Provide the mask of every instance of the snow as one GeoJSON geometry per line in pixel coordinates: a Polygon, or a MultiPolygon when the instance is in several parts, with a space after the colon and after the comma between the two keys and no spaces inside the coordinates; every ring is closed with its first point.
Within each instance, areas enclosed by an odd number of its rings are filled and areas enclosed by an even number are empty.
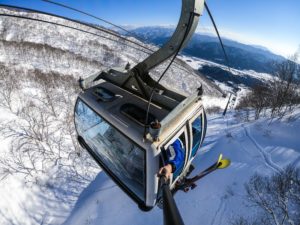
{"type": "Polygon", "coordinates": [[[225,108],[228,100],[228,98],[218,98],[210,96],[204,95],[202,98],[204,107],[206,108],[210,108],[215,106],[219,107],[223,109],[225,108]]]}
{"type": "MultiPolygon", "coordinates": [[[[214,67],[222,69],[222,70],[226,71],[230,70],[231,71],[229,72],[238,77],[248,76],[264,82],[267,82],[275,78],[271,75],[266,73],[261,73],[251,70],[240,70],[233,68],[228,68],[227,66],[199,58],[186,56],[183,55],[179,57],[195,70],[199,70],[200,69],[204,66],[214,67]]],[[[234,92],[233,88],[224,83],[222,83],[216,80],[212,81],[220,88],[225,92],[234,92]]],[[[249,89],[240,84],[239,88],[241,89],[239,92],[247,91],[249,89]]]]}
{"type": "MultiPolygon", "coordinates": [[[[213,62],[206,60],[194,57],[185,56],[181,56],[180,58],[185,61],[193,68],[197,70],[198,69],[206,65],[208,65],[218,67],[224,70],[228,70],[228,67],[224,65],[213,62]]],[[[230,68],[230,70],[233,74],[238,75],[243,75],[247,74],[259,79],[269,80],[273,78],[272,74],[271,76],[270,74],[257,72],[253,70],[240,70],[232,68],[230,68]]]]}
{"type": "MultiPolygon", "coordinates": [[[[62,224],[70,210],[70,204],[67,202],[58,202],[54,192],[47,190],[39,185],[34,184],[26,184],[25,182],[24,175],[18,174],[13,174],[15,175],[0,176],[0,191],[1,195],[0,208],[0,224],[6,225],[7,224],[20,224],[25,225],[40,224],[43,222],[46,224],[62,224]]],[[[0,159],[6,160],[10,150],[10,145],[12,141],[12,138],[7,138],[0,136],[0,147],[1,145],[0,159]]],[[[10,121],[19,120],[17,116],[13,114],[7,109],[0,107],[0,127],[10,121]]],[[[41,176],[39,181],[43,181],[43,176],[41,176]]],[[[48,178],[44,177],[44,182],[48,178]]],[[[0,165],[0,171],[2,169],[0,165]]]]}
{"type": "Polygon", "coordinates": [[[63,223],[64,219],[67,215],[69,211],[68,205],[63,202],[57,204],[53,199],[52,193],[48,193],[41,189],[36,186],[28,187],[25,185],[22,177],[17,177],[8,177],[5,181],[5,185],[1,185],[0,190],[1,195],[0,208],[0,224],[21,224],[25,225],[38,224],[42,224],[42,220],[46,224],[59,224],[63,223]]]}
{"type": "MultiPolygon", "coordinates": [[[[198,187],[187,194],[181,192],[176,194],[175,199],[185,222],[190,225],[196,224],[227,225],[232,217],[241,214],[250,215],[249,209],[244,206],[244,184],[254,172],[268,175],[279,172],[290,163],[300,167],[300,142],[299,138],[300,122],[300,109],[293,114],[293,119],[286,118],[282,121],[268,121],[264,118],[254,122],[245,122],[231,109],[225,118],[218,114],[209,115],[207,135],[203,146],[194,162],[196,169],[194,173],[201,171],[215,161],[220,153],[231,159],[232,163],[228,169],[217,171],[199,182],[198,187]]],[[[143,213],[117,185],[98,168],[94,168],[92,163],[84,162],[80,163],[75,162],[81,171],[87,170],[83,177],[87,179],[74,188],[71,178],[65,179],[63,183],[55,183],[57,176],[63,176],[63,169],[54,167],[46,174],[39,175],[38,183],[25,184],[24,175],[10,175],[1,181],[0,190],[1,195],[0,208],[0,224],[6,225],[15,224],[49,224],[54,225],[63,223],[68,225],[97,224],[134,224],[138,225],[163,224],[162,211],[156,207],[151,212],[143,213]],[[90,178],[96,173],[95,179],[90,178]]],[[[39,69],[47,74],[55,72],[65,75],[71,75],[77,78],[99,70],[104,64],[108,66],[125,65],[128,61],[133,65],[146,55],[136,51],[105,40],[84,35],[62,28],[57,29],[51,25],[42,25],[38,23],[0,17],[0,63],[9,68],[13,68],[21,79],[31,74],[34,69],[39,69]],[[116,54],[105,59],[104,54],[108,52],[116,54]]],[[[206,108],[217,106],[223,109],[227,102],[228,98],[220,98],[217,90],[202,78],[189,70],[190,74],[184,73],[176,67],[168,71],[171,75],[178,74],[175,80],[173,76],[166,76],[164,83],[171,87],[179,88],[186,92],[191,92],[202,83],[207,91],[203,97],[204,104],[206,108]]],[[[227,70],[225,66],[191,57],[181,56],[195,71],[204,65],[213,65],[227,70]]],[[[0,125],[4,125],[9,121],[19,121],[19,117],[0,106],[0,125]]],[[[40,90],[31,82],[25,83],[21,94],[25,101],[28,95],[38,96],[40,90]]],[[[10,148],[11,138],[0,137],[0,158],[5,160],[10,148]]],[[[233,70],[234,74],[241,76],[245,74],[267,81],[271,79],[270,75],[258,73],[254,71],[243,71],[233,70]]],[[[29,14],[33,17],[74,25],[64,20],[29,14]]],[[[164,65],[152,72],[156,78],[164,68],[164,65]]],[[[223,90],[230,91],[229,87],[221,83],[217,83],[223,90]]],[[[239,97],[245,94],[248,90],[242,88],[238,95],[237,102],[239,97]]],[[[0,9],[4,13],[18,13],[4,9],[0,9]]],[[[64,140],[67,147],[71,140],[64,140]]],[[[28,16],[25,11],[21,15],[28,16]]],[[[77,159],[84,161],[85,157],[77,159]]]]}
{"type": "MultiPolygon", "coordinates": [[[[300,167],[300,149],[299,142],[300,116],[300,110],[293,116],[298,119],[290,123],[288,120],[280,121],[274,121],[268,126],[269,121],[263,119],[253,122],[244,122],[235,117],[235,112],[230,111],[225,118],[219,115],[212,115],[208,117],[208,129],[206,138],[202,148],[194,162],[196,166],[196,170],[194,174],[204,169],[216,160],[221,153],[232,161],[231,166],[224,170],[220,170],[210,175],[199,182],[197,188],[187,193],[180,192],[175,195],[175,199],[185,223],[190,225],[197,224],[208,224],[215,225],[224,224],[229,224],[229,220],[235,216],[244,215],[250,216],[249,208],[245,207],[244,200],[245,193],[244,188],[244,183],[255,173],[266,175],[277,173],[290,163],[300,167]]],[[[101,224],[141,224],[146,225],[159,224],[163,224],[163,218],[162,211],[157,207],[149,212],[141,212],[133,202],[103,173],[99,173],[95,180],[82,192],[74,208],[66,220],[65,225],[88,224],[92,225],[101,224]]]]}

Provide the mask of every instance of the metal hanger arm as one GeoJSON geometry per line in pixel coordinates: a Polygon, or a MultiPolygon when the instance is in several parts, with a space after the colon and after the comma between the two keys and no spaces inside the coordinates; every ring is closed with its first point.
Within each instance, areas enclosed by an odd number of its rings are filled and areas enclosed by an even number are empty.
{"type": "Polygon", "coordinates": [[[198,24],[199,18],[203,12],[204,6],[204,0],[182,0],[182,8],[180,20],[174,33],[168,42],[161,48],[155,52],[143,61],[136,65],[132,70],[133,74],[134,73],[143,79],[143,75],[148,73],[151,69],[157,66],[172,56],[182,48],[184,47],[194,33],[198,24]]]}

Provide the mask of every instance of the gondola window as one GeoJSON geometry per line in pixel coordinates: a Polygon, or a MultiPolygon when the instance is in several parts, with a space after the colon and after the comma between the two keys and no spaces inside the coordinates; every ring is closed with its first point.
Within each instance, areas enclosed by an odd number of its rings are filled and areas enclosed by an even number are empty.
{"type": "Polygon", "coordinates": [[[193,143],[192,150],[192,157],[195,156],[196,153],[200,145],[202,132],[202,116],[198,117],[192,122],[193,143]]]}
{"type": "Polygon", "coordinates": [[[79,100],[76,107],[75,114],[75,121],[77,130],[79,135],[82,136],[87,144],[109,171],[114,174],[121,183],[134,192],[136,196],[143,200],[145,195],[145,168],[144,164],[145,158],[143,150],[104,120],[84,103],[79,100]]]}

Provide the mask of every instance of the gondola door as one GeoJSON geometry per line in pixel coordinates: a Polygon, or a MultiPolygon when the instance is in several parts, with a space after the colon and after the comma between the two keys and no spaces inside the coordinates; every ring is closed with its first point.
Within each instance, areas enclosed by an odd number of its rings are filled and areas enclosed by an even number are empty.
{"type": "Polygon", "coordinates": [[[189,155],[190,149],[189,151],[189,146],[188,142],[189,142],[187,131],[187,127],[185,126],[178,131],[175,135],[168,139],[168,141],[163,145],[162,150],[163,164],[165,165],[167,164],[169,160],[171,160],[175,157],[175,153],[173,148],[171,147],[175,143],[179,144],[183,153],[184,158],[181,163],[175,171],[172,178],[172,183],[178,179],[180,174],[182,173],[188,161],[189,155]]]}

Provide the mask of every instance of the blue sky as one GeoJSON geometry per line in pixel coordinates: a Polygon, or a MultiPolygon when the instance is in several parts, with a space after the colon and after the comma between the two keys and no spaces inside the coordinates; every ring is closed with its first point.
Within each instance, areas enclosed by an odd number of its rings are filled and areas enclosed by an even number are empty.
{"type": "MultiPolygon", "coordinates": [[[[298,48],[300,44],[300,0],[206,0],[209,6],[222,36],[230,38],[244,43],[260,45],[264,46],[277,53],[287,56],[294,53],[298,48]]],[[[81,0],[55,0],[71,6],[101,17],[119,25],[132,25],[137,26],[160,25],[175,25],[179,17],[181,6],[181,0],[81,0]]],[[[48,4],[38,0],[0,0],[0,3],[21,6],[45,11],[69,17],[91,22],[97,22],[97,21],[81,15],[72,11],[48,4]]],[[[200,23],[198,27],[198,31],[204,33],[214,33],[206,11],[200,19],[200,23]]]]}

